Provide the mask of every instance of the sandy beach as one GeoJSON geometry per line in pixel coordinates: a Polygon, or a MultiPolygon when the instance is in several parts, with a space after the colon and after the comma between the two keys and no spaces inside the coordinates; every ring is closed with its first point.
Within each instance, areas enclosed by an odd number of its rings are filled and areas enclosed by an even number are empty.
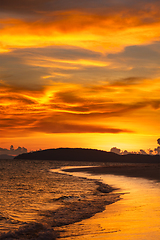
{"type": "Polygon", "coordinates": [[[88,176],[93,178],[97,176],[103,182],[111,186],[119,188],[118,192],[122,192],[121,200],[107,206],[106,207],[105,211],[95,214],[94,216],[79,223],[72,224],[68,227],[64,226],[62,230],[67,231],[62,238],[66,240],[82,240],[100,239],[117,240],[121,239],[128,240],[138,240],[147,239],[145,240],[159,239],[160,235],[159,225],[160,221],[159,219],[160,213],[159,203],[160,197],[160,164],[112,164],[109,166],[105,165],[103,166],[66,169],[65,171],[75,173],[79,175],[87,173],[86,177],[88,176]]]}
{"type": "Polygon", "coordinates": [[[147,179],[160,181],[160,164],[122,164],[124,165],[118,164],[112,164],[109,166],[107,165],[95,167],[70,169],[65,170],[65,171],[70,172],[85,172],[93,174],[108,174],[121,175],[129,177],[138,177],[145,178],[147,179]]]}

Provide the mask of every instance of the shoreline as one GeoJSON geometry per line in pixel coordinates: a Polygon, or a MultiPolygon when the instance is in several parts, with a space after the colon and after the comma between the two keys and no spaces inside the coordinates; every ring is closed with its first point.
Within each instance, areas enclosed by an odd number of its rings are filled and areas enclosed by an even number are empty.
{"type": "MultiPolygon", "coordinates": [[[[80,224],[81,227],[81,222],[86,220],[88,221],[97,214],[99,213],[103,213],[106,209],[106,207],[115,203],[121,200],[121,195],[125,194],[122,192],[114,192],[121,189],[115,188],[107,184],[95,179],[89,179],[94,181],[96,188],[91,197],[92,198],[78,200],[68,204],[56,210],[56,212],[50,215],[50,212],[48,215],[49,225],[51,222],[51,226],[54,230],[58,237],[54,240],[61,238],[64,239],[66,236],[69,237],[68,232],[68,227],[69,229],[76,224],[80,224]]],[[[81,178],[80,176],[76,176],[77,178],[81,178]]],[[[88,179],[86,176],[86,180],[88,179]]],[[[71,234],[72,236],[72,232],[71,230],[71,234]]]]}
{"type": "MultiPolygon", "coordinates": [[[[24,226],[18,228],[18,229],[7,232],[0,233],[0,239],[8,239],[6,238],[15,239],[25,239],[25,234],[32,235],[35,239],[39,239],[39,237],[45,236],[46,238],[49,237],[48,239],[57,239],[61,238],[61,233],[63,236],[63,227],[77,223],[90,218],[96,214],[105,211],[106,206],[114,203],[120,200],[123,193],[118,193],[114,192],[116,189],[102,182],[95,179],[89,179],[86,177],[86,181],[89,180],[93,181],[95,185],[95,188],[91,195],[87,197],[75,198],[74,202],[66,198],[62,199],[62,206],[55,210],[46,210],[40,212],[41,220],[25,224],[24,226]]],[[[85,177],[74,176],[77,178],[83,178],[85,177]]],[[[69,175],[66,173],[59,173],[64,174],[69,175]]]]}
{"type": "Polygon", "coordinates": [[[66,169],[62,171],[69,172],[85,172],[91,174],[99,175],[103,174],[122,175],[128,177],[133,177],[144,178],[150,180],[154,180],[160,182],[160,164],[150,163],[152,164],[143,164],[139,163],[133,164],[129,164],[123,163],[125,164],[120,163],[114,164],[113,163],[109,166],[106,165],[102,166],[90,167],[78,168],[66,169]]]}
{"type": "MultiPolygon", "coordinates": [[[[5,239],[10,236],[13,239],[18,239],[18,237],[21,233],[25,233],[29,231],[34,235],[35,233],[35,239],[42,235],[51,236],[53,237],[50,239],[56,239],[63,238],[64,233],[64,229],[67,229],[67,226],[76,223],[80,222],[83,220],[89,219],[97,213],[103,213],[103,212],[109,204],[111,209],[111,205],[121,200],[123,194],[125,194],[122,189],[112,187],[111,183],[107,184],[100,181],[104,178],[98,180],[91,176],[88,178],[83,176],[83,172],[95,175],[103,175],[107,174],[118,175],[123,175],[129,177],[143,178],[160,182],[160,164],[140,164],[112,163],[107,164],[103,164],[102,166],[86,166],[82,167],[78,166],[73,166],[70,168],[62,169],[61,173],[69,175],[73,173],[79,172],[78,176],[74,176],[80,178],[85,178],[94,181],[95,185],[95,189],[91,195],[86,198],[83,197],[77,198],[76,197],[74,203],[64,199],[64,205],[58,209],[54,210],[42,211],[42,222],[35,222],[32,224],[28,224],[22,228],[20,228],[16,231],[10,232],[0,235],[0,239],[5,239]]],[[[118,187],[118,183],[116,186],[118,187]]]]}
{"type": "MultiPolygon", "coordinates": [[[[81,178],[86,180],[86,181],[90,180],[91,181],[95,184],[95,188],[91,195],[90,194],[87,198],[82,196],[81,198],[76,199],[72,202],[66,200],[64,205],[54,211],[46,211],[44,215],[46,215],[49,220],[48,222],[53,223],[50,225],[54,228],[57,228],[76,223],[86,219],[88,219],[95,215],[97,213],[102,212],[105,210],[106,206],[114,203],[120,200],[123,193],[119,192],[114,192],[120,189],[116,188],[115,188],[94,178],[89,178],[81,176],[77,176],[71,175],[77,178],[81,178]]],[[[56,171],[57,173],[62,174],[70,175],[67,169],[60,168],[60,170],[56,171]]],[[[77,166],[73,166],[72,170],[73,173],[75,169],[82,169],[81,167],[77,166]]]]}
{"type": "MultiPolygon", "coordinates": [[[[114,187],[119,187],[122,192],[121,199],[123,200],[110,205],[106,207],[105,211],[83,222],[82,225],[78,224],[69,227],[69,231],[67,228],[63,228],[69,232],[66,233],[72,233],[72,237],[77,236],[76,240],[81,240],[82,236],[81,232],[86,228],[86,232],[83,232],[83,240],[90,240],[95,237],[97,239],[103,238],[106,239],[138,239],[136,240],[144,239],[148,239],[148,235],[151,235],[151,239],[159,239],[159,201],[160,197],[159,193],[160,185],[160,177],[159,173],[160,169],[160,165],[156,164],[149,165],[145,164],[125,164],[121,165],[115,164],[110,164],[110,166],[90,167],[71,169],[67,169],[64,171],[87,173],[91,174],[86,176],[92,177],[92,174],[96,177],[102,180],[112,186],[112,182],[114,187]],[[80,234],[76,235],[77,228],[80,229],[80,234]],[[88,235],[88,229],[90,230],[88,235]]],[[[69,240],[75,238],[66,238],[69,240]]],[[[66,235],[64,233],[64,240],[66,235]]]]}
{"type": "Polygon", "coordinates": [[[48,221],[48,223],[51,223],[51,227],[56,228],[61,227],[79,222],[80,222],[85,219],[89,219],[97,213],[102,212],[104,211],[106,206],[114,203],[120,200],[121,193],[114,193],[114,191],[118,189],[116,189],[112,187],[107,184],[105,184],[96,180],[95,179],[95,183],[97,186],[90,198],[84,199],[78,199],[72,202],[66,202],[65,205],[53,212],[51,211],[46,211],[45,214],[45,218],[47,215],[48,221]]]}

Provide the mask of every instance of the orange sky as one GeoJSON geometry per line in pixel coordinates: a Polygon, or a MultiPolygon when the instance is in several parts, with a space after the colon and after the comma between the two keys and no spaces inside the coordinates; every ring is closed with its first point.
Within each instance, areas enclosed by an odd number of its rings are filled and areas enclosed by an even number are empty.
{"type": "Polygon", "coordinates": [[[141,149],[153,149],[158,146],[156,141],[160,136],[160,10],[160,3],[156,1],[129,1],[121,0],[103,1],[72,1],[52,0],[16,1],[7,0],[2,2],[2,6],[0,10],[0,123],[0,147],[7,148],[12,144],[16,146],[23,146],[30,150],[60,147],[81,147],[108,150],[112,147],[117,147],[123,150],[134,151],[141,149]]]}

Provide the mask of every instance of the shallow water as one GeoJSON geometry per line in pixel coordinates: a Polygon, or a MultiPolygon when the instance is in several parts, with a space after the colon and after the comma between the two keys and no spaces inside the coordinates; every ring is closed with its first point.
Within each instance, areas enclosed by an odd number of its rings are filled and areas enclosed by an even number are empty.
{"type": "MultiPolygon", "coordinates": [[[[83,173],[79,173],[59,174],[59,167],[66,167],[84,164],[76,162],[37,161],[23,160],[0,160],[0,239],[49,239],[55,239],[58,230],[60,236],[57,238],[69,240],[74,239],[80,240],[101,239],[106,239],[119,240],[123,239],[132,240],[145,240],[160,239],[160,183],[137,178],[130,178],[121,176],[105,175],[96,176],[83,173]],[[97,192],[97,185],[93,179],[97,179],[116,188],[122,188],[116,192],[126,193],[121,195],[121,200],[113,204],[106,206],[105,212],[94,214],[103,210],[103,206],[106,202],[105,194],[97,192]],[[72,224],[73,220],[81,222],[72,224]],[[81,220],[88,217],[90,219],[81,220]],[[6,234],[1,235],[2,231],[6,234]]],[[[116,195],[116,194],[109,194],[109,204],[116,195]]],[[[92,166],[92,163],[86,163],[92,166]]]]}
{"type": "Polygon", "coordinates": [[[119,187],[124,194],[121,196],[121,200],[111,205],[106,206],[106,210],[102,213],[97,214],[90,219],[84,220],[80,223],[76,223],[68,227],[70,228],[62,227],[66,232],[63,234],[62,239],[70,240],[72,239],[81,240],[85,239],[86,240],[96,239],[98,240],[103,239],[122,240],[120,239],[133,240],[151,240],[160,239],[160,183],[155,181],[148,180],[140,178],[133,178],[121,176],[107,175],[103,175],[99,176],[82,173],[73,173],[73,175],[80,176],[86,176],[89,178],[98,178],[104,182],[115,187],[119,187]]]}
{"type": "Polygon", "coordinates": [[[90,197],[95,189],[97,185],[91,180],[82,179],[64,174],[60,174],[51,172],[50,169],[55,169],[67,165],[73,165],[76,163],[70,162],[43,161],[39,160],[32,161],[30,160],[0,160],[0,235],[0,239],[6,239],[6,235],[12,239],[22,239],[21,233],[26,240],[25,236],[28,236],[30,231],[32,236],[36,232],[38,233],[32,238],[37,240],[39,236],[41,239],[46,239],[46,235],[42,237],[44,233],[49,231],[49,235],[52,235],[52,226],[51,226],[53,219],[60,222],[58,214],[55,219],[55,212],[58,212],[59,208],[78,199],[90,197]],[[1,237],[2,232],[6,233],[1,237]],[[12,234],[8,235],[10,231],[12,231],[12,234]],[[40,236],[38,234],[41,232],[40,236]]]}

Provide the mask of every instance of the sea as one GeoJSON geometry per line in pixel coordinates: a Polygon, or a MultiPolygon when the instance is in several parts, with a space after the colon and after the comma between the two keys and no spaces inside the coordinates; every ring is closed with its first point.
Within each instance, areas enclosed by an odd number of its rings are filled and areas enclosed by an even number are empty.
{"type": "Polygon", "coordinates": [[[97,166],[101,163],[65,161],[37,160],[16,160],[0,160],[0,240],[26,239],[37,240],[52,240],[56,239],[65,240],[89,240],[94,239],[99,240],[103,239],[114,240],[151,240],[160,239],[160,182],[139,178],[134,178],[122,176],[106,175],[93,175],[81,172],[69,173],[63,171],[63,169],[84,166],[97,166]]]}
{"type": "MultiPolygon", "coordinates": [[[[107,204],[105,199],[102,199],[101,205],[99,200],[100,196],[97,195],[96,190],[99,186],[99,182],[96,182],[95,179],[88,179],[85,177],[78,177],[58,171],[60,169],[69,166],[69,167],[84,165],[93,166],[93,163],[73,162],[41,160],[16,160],[0,160],[0,239],[55,239],[60,237],[60,232],[59,227],[77,222],[85,218],[89,218],[97,212],[104,210],[105,203],[107,204]]],[[[119,199],[117,195],[115,197],[114,201],[119,199]]],[[[113,199],[111,199],[112,204],[113,199]]]]}

